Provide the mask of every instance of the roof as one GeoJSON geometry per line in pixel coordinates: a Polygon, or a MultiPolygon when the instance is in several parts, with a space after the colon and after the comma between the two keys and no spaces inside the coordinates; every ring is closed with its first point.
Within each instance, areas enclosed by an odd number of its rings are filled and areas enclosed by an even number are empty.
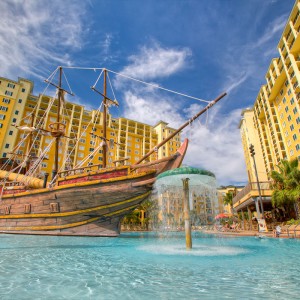
{"type": "Polygon", "coordinates": [[[169,176],[177,175],[182,174],[194,174],[205,175],[210,176],[215,178],[215,176],[212,172],[205,170],[188,166],[184,166],[182,167],[167,171],[159,175],[157,178],[158,179],[169,176]]]}

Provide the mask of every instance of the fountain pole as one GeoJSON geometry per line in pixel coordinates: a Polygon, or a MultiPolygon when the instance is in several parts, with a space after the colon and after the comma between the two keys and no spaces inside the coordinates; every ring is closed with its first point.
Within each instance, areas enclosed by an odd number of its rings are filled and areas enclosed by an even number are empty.
{"type": "Polygon", "coordinates": [[[192,249],[192,245],[191,228],[190,213],[189,194],[189,178],[184,178],[186,179],[182,179],[183,183],[184,201],[184,213],[185,227],[186,245],[186,249],[188,250],[192,249]]]}

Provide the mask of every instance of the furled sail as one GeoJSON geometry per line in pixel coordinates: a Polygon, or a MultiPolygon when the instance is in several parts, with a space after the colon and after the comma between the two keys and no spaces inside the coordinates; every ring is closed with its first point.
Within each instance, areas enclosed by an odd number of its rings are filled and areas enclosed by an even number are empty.
{"type": "Polygon", "coordinates": [[[38,178],[24,175],[16,173],[4,171],[5,170],[0,170],[0,179],[5,179],[8,181],[14,181],[22,183],[25,183],[23,184],[32,188],[43,188],[43,180],[42,180],[38,178]]]}

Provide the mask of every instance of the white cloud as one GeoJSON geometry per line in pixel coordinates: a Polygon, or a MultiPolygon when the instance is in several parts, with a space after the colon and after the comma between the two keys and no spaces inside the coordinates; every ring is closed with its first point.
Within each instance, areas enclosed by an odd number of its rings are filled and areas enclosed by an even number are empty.
{"type": "Polygon", "coordinates": [[[26,75],[30,74],[34,76],[43,78],[42,74],[47,74],[50,66],[61,64],[63,65],[70,64],[70,53],[75,50],[80,48],[82,41],[82,34],[84,30],[81,22],[85,11],[84,4],[80,2],[52,0],[53,1],[17,0],[12,1],[0,1],[0,9],[1,13],[0,24],[0,63],[2,70],[2,75],[10,77],[26,75]]]}
{"type": "Polygon", "coordinates": [[[167,77],[187,67],[187,60],[191,55],[190,49],[186,48],[181,49],[169,48],[163,48],[157,43],[155,41],[153,47],[142,47],[139,53],[135,55],[129,56],[129,65],[123,69],[121,73],[133,76],[140,79],[149,80],[167,77]]]}
{"type": "Polygon", "coordinates": [[[209,120],[211,125],[207,127],[201,126],[196,122],[188,132],[187,136],[190,140],[189,146],[184,163],[196,167],[203,168],[212,172],[216,175],[218,183],[222,185],[226,185],[236,183],[245,183],[247,180],[247,175],[245,165],[238,124],[240,117],[241,110],[235,110],[226,116],[218,114],[209,120]]]}
{"type": "Polygon", "coordinates": [[[142,94],[131,91],[124,92],[125,108],[125,115],[127,118],[136,120],[144,123],[153,125],[159,121],[162,120],[169,123],[170,125],[175,127],[180,126],[182,121],[182,117],[178,110],[178,106],[170,101],[171,100],[166,98],[162,99],[159,94],[153,93],[144,93],[138,97],[137,94],[142,94]]]}

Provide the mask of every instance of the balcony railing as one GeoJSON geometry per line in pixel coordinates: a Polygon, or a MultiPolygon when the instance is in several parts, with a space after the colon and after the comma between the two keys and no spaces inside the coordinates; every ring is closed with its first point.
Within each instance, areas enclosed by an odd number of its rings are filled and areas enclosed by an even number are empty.
{"type": "MultiPolygon", "coordinates": [[[[257,193],[258,195],[258,183],[256,182],[250,182],[233,198],[233,205],[236,203],[252,191],[254,191],[254,193],[252,194],[257,193]]],[[[262,193],[265,190],[271,190],[271,182],[269,181],[265,181],[267,182],[259,182],[259,186],[262,193]]]]}

